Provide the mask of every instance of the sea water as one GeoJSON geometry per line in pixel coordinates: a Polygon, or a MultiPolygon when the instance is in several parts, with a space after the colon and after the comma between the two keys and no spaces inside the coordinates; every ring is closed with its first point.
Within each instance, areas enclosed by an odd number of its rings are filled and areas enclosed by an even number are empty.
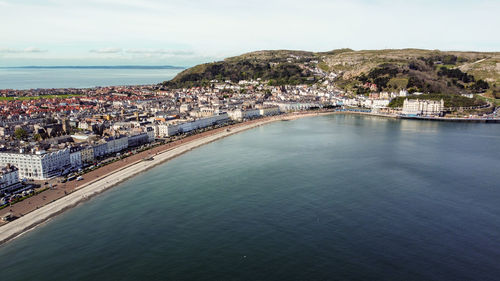
{"type": "Polygon", "coordinates": [[[0,68],[0,89],[24,89],[47,88],[88,88],[98,86],[107,86],[140,85],[157,84],[171,79],[179,72],[183,70],[182,68],[160,67],[129,67],[124,66],[120,67],[53,67],[41,68],[37,67],[33,68],[28,67],[24,68],[0,68]]]}
{"type": "Polygon", "coordinates": [[[500,126],[496,124],[471,124],[389,119],[348,115],[330,115],[269,124],[203,146],[133,178],[0,247],[1,277],[10,280],[498,280],[500,273],[500,126]]]}

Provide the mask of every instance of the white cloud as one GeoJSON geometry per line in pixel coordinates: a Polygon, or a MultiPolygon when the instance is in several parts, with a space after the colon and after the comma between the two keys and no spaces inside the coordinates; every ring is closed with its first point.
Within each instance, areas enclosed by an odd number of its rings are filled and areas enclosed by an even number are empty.
{"type": "Polygon", "coordinates": [[[107,47],[109,48],[93,49],[88,52],[95,53],[104,54],[108,54],[121,53],[123,49],[119,48],[107,47]]]}
{"type": "MultiPolygon", "coordinates": [[[[49,55],[67,58],[83,59],[88,58],[101,59],[108,58],[134,60],[138,63],[144,63],[143,57],[151,57],[151,61],[163,59],[168,62],[178,60],[190,61],[198,60],[208,60],[260,49],[302,49],[314,51],[323,51],[345,47],[361,49],[397,48],[412,47],[438,49],[498,50],[500,38],[490,35],[498,33],[500,7],[497,0],[444,0],[440,1],[424,0],[407,1],[385,0],[312,0],[308,1],[290,0],[264,0],[242,1],[218,0],[45,0],[0,0],[0,25],[10,28],[0,28],[0,42],[9,42],[9,47],[28,46],[42,46],[50,50],[50,54],[39,54],[45,58],[49,55]],[[101,46],[121,46],[105,48],[101,46]]],[[[1,53],[18,53],[20,57],[27,52],[5,50],[1,53]]],[[[37,56],[36,51],[29,56],[37,56]]]]}
{"type": "Polygon", "coordinates": [[[9,48],[0,48],[0,53],[14,53],[12,54],[19,53],[44,53],[48,51],[46,50],[34,47],[28,47],[23,49],[9,48]]]}
{"type": "Polygon", "coordinates": [[[29,48],[25,48],[23,51],[27,53],[43,53],[48,51],[46,50],[34,47],[27,47],[29,48]]]}
{"type": "Polygon", "coordinates": [[[96,54],[107,54],[112,55],[116,54],[121,56],[125,56],[148,57],[160,56],[164,57],[175,56],[179,57],[196,56],[196,54],[194,51],[186,50],[178,50],[156,49],[142,48],[126,49],[115,47],[108,47],[104,48],[92,49],[88,52],[96,54]]]}
{"type": "Polygon", "coordinates": [[[161,55],[184,56],[191,56],[195,54],[193,51],[183,50],[175,50],[155,49],[128,49],[124,52],[131,54],[143,54],[156,55],[154,54],[161,55]]]}

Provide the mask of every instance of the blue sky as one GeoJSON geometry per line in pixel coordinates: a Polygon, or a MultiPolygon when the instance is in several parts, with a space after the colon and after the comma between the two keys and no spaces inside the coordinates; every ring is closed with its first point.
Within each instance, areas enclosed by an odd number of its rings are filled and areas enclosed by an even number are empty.
{"type": "Polygon", "coordinates": [[[354,0],[348,1],[326,0],[253,0],[241,1],[218,0],[209,1],[153,0],[0,0],[0,66],[39,65],[108,65],[129,64],[190,66],[198,63],[219,60],[225,57],[262,49],[296,49],[316,51],[325,51],[339,48],[366,49],[401,48],[417,48],[451,50],[500,51],[500,0],[453,1],[449,0],[394,1],[388,0],[354,0]]]}

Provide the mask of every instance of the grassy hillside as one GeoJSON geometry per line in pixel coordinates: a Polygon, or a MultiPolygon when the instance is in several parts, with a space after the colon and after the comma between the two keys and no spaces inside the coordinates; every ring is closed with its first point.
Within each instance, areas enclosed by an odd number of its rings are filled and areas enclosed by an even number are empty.
{"type": "Polygon", "coordinates": [[[381,78],[376,81],[383,83],[377,87],[381,90],[393,90],[405,87],[415,91],[436,93],[485,92],[491,91],[500,85],[500,53],[460,52],[444,52],[435,50],[403,49],[401,50],[369,50],[361,51],[343,52],[333,55],[320,56],[330,70],[341,75],[338,83],[345,89],[359,93],[358,87],[366,76],[372,75],[368,81],[373,83],[375,78],[381,78]],[[456,69],[473,77],[473,81],[461,80],[459,75],[438,75],[442,67],[449,69],[456,69]],[[398,70],[392,75],[385,75],[390,79],[385,84],[384,74],[380,77],[373,77],[374,69],[388,67],[398,70]],[[481,88],[482,82],[476,84],[480,79],[488,83],[487,89],[481,88]],[[406,80],[409,84],[405,85],[406,80]]]}
{"type": "Polygon", "coordinates": [[[303,65],[308,65],[315,57],[314,53],[299,51],[258,51],[235,57],[228,58],[223,61],[198,65],[188,69],[178,74],[174,79],[164,82],[164,85],[171,88],[177,88],[208,85],[213,80],[224,81],[229,80],[236,82],[243,80],[258,79],[269,80],[270,85],[301,84],[311,84],[316,82],[317,80],[308,68],[303,65]]]}
{"type": "Polygon", "coordinates": [[[354,51],[350,49],[340,49],[327,52],[312,53],[314,52],[281,50],[252,52],[235,57],[228,58],[223,61],[199,65],[182,72],[170,81],[165,81],[164,85],[170,88],[176,88],[207,85],[213,80],[223,81],[228,80],[235,82],[241,80],[256,79],[260,78],[272,85],[297,84],[311,84],[327,79],[325,74],[332,73],[337,74],[336,84],[348,92],[355,94],[365,94],[372,90],[367,87],[373,84],[377,85],[377,91],[392,91],[402,89],[427,93],[444,94],[452,94],[470,92],[476,93],[483,92],[491,98],[495,98],[496,93],[500,93],[500,53],[462,52],[444,52],[436,50],[405,49],[397,50],[370,50],[354,51]],[[317,69],[323,70],[323,76],[319,75],[317,69]]]}

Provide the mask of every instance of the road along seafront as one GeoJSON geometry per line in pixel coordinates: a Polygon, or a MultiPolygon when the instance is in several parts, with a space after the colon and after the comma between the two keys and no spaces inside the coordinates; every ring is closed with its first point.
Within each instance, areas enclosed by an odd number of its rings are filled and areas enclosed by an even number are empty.
{"type": "MultiPolygon", "coordinates": [[[[125,163],[116,169],[91,181],[80,186],[74,191],[51,202],[47,202],[43,205],[23,215],[19,218],[0,227],[0,245],[15,238],[32,229],[38,225],[63,212],[124,181],[155,166],[160,164],[200,146],[237,133],[273,122],[285,120],[292,120],[300,118],[307,117],[331,114],[335,112],[304,112],[281,115],[258,119],[210,131],[205,135],[203,134],[188,141],[179,141],[178,144],[172,147],[166,147],[166,149],[151,156],[151,160],[145,161],[141,159],[131,163],[125,163]]],[[[41,197],[44,193],[37,195],[41,197]]]]}

